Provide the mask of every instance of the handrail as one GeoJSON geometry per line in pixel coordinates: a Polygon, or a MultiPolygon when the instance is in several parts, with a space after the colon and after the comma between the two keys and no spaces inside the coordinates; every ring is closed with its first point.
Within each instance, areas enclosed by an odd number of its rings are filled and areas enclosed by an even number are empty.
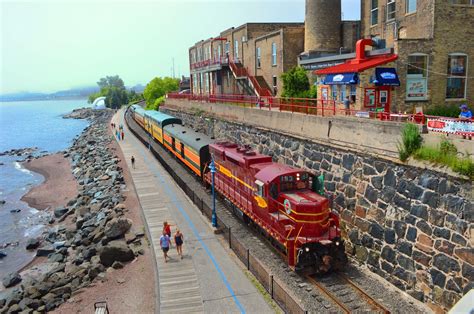
{"type": "Polygon", "coordinates": [[[320,116],[349,116],[361,118],[377,119],[381,121],[388,121],[411,122],[418,124],[426,124],[428,119],[439,119],[451,121],[460,121],[470,123],[474,123],[474,119],[468,120],[449,117],[426,115],[421,113],[413,114],[386,112],[377,112],[375,109],[384,107],[380,104],[377,104],[373,107],[374,111],[367,111],[351,109],[345,109],[342,101],[311,98],[273,97],[263,97],[248,95],[214,94],[204,95],[169,93],[167,97],[171,99],[186,99],[192,101],[198,101],[212,103],[232,104],[247,107],[269,110],[276,110],[284,112],[301,113],[320,116]]]}

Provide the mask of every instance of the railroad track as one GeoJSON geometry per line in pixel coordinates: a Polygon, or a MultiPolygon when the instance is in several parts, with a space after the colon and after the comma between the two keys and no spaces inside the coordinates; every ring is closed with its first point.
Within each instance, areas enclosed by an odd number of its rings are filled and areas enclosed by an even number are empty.
{"type": "Polygon", "coordinates": [[[345,313],[349,313],[363,311],[369,311],[372,313],[381,313],[388,314],[391,312],[378,302],[363,290],[354,282],[344,274],[340,273],[335,273],[325,277],[318,277],[307,274],[306,278],[333,303],[345,313]]]}

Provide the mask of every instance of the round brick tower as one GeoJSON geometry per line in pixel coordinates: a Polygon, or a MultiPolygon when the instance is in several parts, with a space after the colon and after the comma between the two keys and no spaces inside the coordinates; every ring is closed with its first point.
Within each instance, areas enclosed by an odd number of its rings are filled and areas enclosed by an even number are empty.
{"type": "Polygon", "coordinates": [[[305,27],[305,51],[308,52],[312,51],[329,52],[337,52],[341,46],[341,0],[306,0],[305,27]]]}

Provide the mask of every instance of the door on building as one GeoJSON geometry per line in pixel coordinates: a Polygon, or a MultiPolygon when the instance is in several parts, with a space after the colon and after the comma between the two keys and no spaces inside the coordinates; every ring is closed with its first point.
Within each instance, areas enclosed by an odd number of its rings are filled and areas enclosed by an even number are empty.
{"type": "Polygon", "coordinates": [[[365,88],[364,99],[364,106],[366,110],[377,111],[390,112],[390,87],[380,86],[381,87],[369,88],[365,88]]]}

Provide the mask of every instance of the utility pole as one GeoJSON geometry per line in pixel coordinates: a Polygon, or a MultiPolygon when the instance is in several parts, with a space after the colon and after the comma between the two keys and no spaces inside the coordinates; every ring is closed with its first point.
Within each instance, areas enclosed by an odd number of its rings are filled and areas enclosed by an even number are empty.
{"type": "Polygon", "coordinates": [[[174,58],[172,58],[172,77],[175,78],[175,67],[174,58]]]}

